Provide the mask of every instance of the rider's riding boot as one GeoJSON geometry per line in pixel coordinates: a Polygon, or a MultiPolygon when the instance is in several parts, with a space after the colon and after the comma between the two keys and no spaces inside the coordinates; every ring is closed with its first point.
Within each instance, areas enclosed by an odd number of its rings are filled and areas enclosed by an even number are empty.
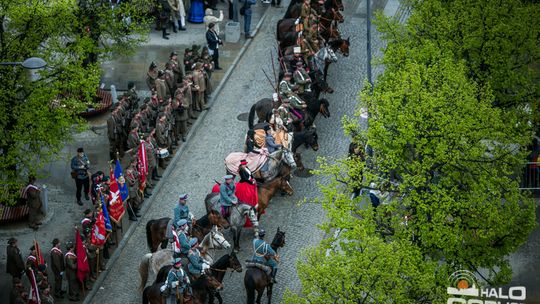
{"type": "Polygon", "coordinates": [[[272,268],[271,278],[272,276],[272,283],[275,284],[277,283],[276,279],[275,279],[277,271],[278,270],[274,268],[273,270],[272,268]]]}

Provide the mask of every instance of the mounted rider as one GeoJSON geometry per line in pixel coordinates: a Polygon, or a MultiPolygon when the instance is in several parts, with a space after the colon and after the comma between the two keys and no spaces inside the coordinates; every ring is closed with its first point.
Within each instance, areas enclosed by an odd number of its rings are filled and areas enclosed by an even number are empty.
{"type": "Polygon", "coordinates": [[[189,262],[188,267],[189,274],[191,275],[193,280],[198,279],[204,271],[206,269],[210,267],[205,260],[201,257],[201,253],[198,249],[198,239],[195,237],[190,240],[190,244],[191,248],[188,254],[188,258],[189,262]]]}
{"type": "Polygon", "coordinates": [[[190,238],[187,231],[188,229],[187,220],[182,219],[177,222],[177,225],[179,228],[172,232],[173,237],[172,237],[174,257],[186,257],[191,247],[189,242],[190,238]]]}
{"type": "Polygon", "coordinates": [[[284,76],[279,85],[279,93],[282,100],[286,99],[288,98],[293,108],[297,109],[299,111],[293,111],[294,115],[300,119],[304,118],[302,113],[307,106],[305,102],[293,91],[293,84],[291,83],[292,73],[286,72],[284,76]]]}
{"type": "Polygon", "coordinates": [[[174,214],[173,222],[172,222],[175,229],[176,229],[180,228],[175,225],[181,220],[184,219],[187,221],[190,231],[192,226],[192,225],[195,221],[194,215],[190,212],[187,203],[188,194],[184,193],[179,196],[179,201],[178,203],[173,210],[174,214]]]}
{"type": "Polygon", "coordinates": [[[166,298],[166,304],[171,304],[184,303],[184,293],[189,287],[190,282],[188,277],[182,268],[181,258],[173,258],[173,266],[169,272],[166,280],[164,284],[161,289],[162,292],[168,289],[168,295],[166,298]]]}
{"type": "Polygon", "coordinates": [[[253,245],[254,253],[251,261],[258,263],[271,267],[272,271],[271,273],[272,283],[277,283],[275,278],[277,271],[277,259],[279,258],[277,254],[268,243],[265,242],[264,238],[265,234],[265,230],[259,228],[258,236],[253,241],[253,245]]]}
{"type": "Polygon", "coordinates": [[[311,92],[311,88],[310,88],[312,81],[309,75],[305,69],[304,70],[303,63],[301,62],[296,62],[296,69],[294,73],[293,74],[293,78],[296,85],[298,85],[299,89],[298,90],[298,94],[302,96],[305,92],[311,92]]]}
{"type": "Polygon", "coordinates": [[[239,183],[245,183],[256,184],[256,182],[251,171],[247,166],[248,162],[244,159],[242,159],[239,166],[238,170],[240,179],[239,183]]]}
{"type": "Polygon", "coordinates": [[[237,204],[238,200],[235,194],[236,187],[234,183],[234,175],[227,175],[223,177],[224,181],[220,186],[220,194],[221,212],[224,218],[228,219],[230,215],[230,207],[237,204]]]}

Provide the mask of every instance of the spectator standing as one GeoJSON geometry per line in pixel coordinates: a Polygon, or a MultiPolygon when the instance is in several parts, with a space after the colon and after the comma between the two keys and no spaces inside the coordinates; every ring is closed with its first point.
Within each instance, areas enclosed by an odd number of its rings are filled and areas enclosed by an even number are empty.
{"type": "Polygon", "coordinates": [[[71,162],[72,176],[75,180],[76,188],[76,196],[77,202],[81,207],[83,204],[81,201],[81,191],[84,189],[85,200],[89,200],[89,186],[90,188],[89,169],[90,162],[84,151],[82,147],[77,149],[77,155],[72,158],[71,162]]]}
{"type": "Polygon", "coordinates": [[[63,254],[60,246],[61,244],[60,240],[56,237],[52,242],[53,247],[50,251],[51,269],[54,275],[54,297],[59,298],[63,298],[66,292],[62,290],[62,277],[64,273],[65,269],[63,254]]]}
{"type": "Polygon", "coordinates": [[[8,241],[8,245],[6,248],[7,261],[6,262],[6,272],[12,275],[13,279],[18,278],[16,279],[21,279],[23,273],[25,269],[25,265],[22,258],[20,250],[18,247],[18,240],[15,238],[10,238],[8,241]]]}
{"type": "Polygon", "coordinates": [[[39,221],[39,217],[43,214],[41,208],[43,205],[41,198],[41,189],[34,184],[37,179],[33,176],[29,176],[29,181],[27,185],[23,190],[21,194],[21,197],[26,200],[29,211],[29,227],[35,230],[37,230],[42,223],[39,221]]]}
{"type": "Polygon", "coordinates": [[[215,28],[215,23],[211,23],[208,25],[208,29],[206,33],[206,38],[210,55],[212,56],[214,63],[214,68],[215,70],[219,70],[223,69],[219,66],[219,46],[224,44],[220,38],[219,39],[218,33],[214,30],[215,28]]]}
{"type": "Polygon", "coordinates": [[[215,16],[213,16],[213,10],[210,8],[206,8],[205,13],[204,21],[207,31],[209,28],[210,23],[215,23],[214,30],[219,37],[220,31],[220,24],[223,20],[223,12],[221,9],[219,12],[219,18],[215,16]]]}
{"type": "Polygon", "coordinates": [[[255,4],[256,4],[256,0],[243,0],[244,2],[244,28],[245,38],[248,39],[253,38],[250,31],[251,24],[252,12],[251,6],[255,4]]]}

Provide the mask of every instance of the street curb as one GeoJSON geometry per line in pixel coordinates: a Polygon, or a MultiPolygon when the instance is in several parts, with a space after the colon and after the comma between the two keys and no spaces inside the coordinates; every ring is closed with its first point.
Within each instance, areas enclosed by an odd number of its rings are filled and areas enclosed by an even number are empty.
{"type": "MultiPolygon", "coordinates": [[[[108,261],[106,269],[98,277],[92,288],[84,300],[82,304],[90,304],[100,288],[101,289],[104,282],[108,276],[112,268],[111,265],[117,261],[125,247],[135,230],[146,216],[147,211],[154,202],[155,197],[153,194],[144,205],[141,211],[143,215],[136,223],[131,224],[113,254],[108,261]]],[[[162,181],[163,180],[167,179],[175,167],[179,159],[195,134],[210,109],[202,112],[192,126],[186,138],[186,142],[179,147],[169,165],[163,173],[162,181]]],[[[211,99],[208,104],[211,106],[216,102],[216,98],[224,87],[225,84],[228,80],[249,46],[252,43],[253,37],[245,41],[243,46],[240,51],[215,90],[211,95],[211,99]]],[[[260,28],[265,20],[270,9],[267,7],[256,27],[254,31],[254,37],[258,33],[260,28]]],[[[164,183],[162,182],[156,185],[152,191],[154,193],[158,193],[164,183]]]]}
{"type": "MultiPolygon", "coordinates": [[[[26,226],[22,228],[10,229],[6,229],[2,228],[0,232],[0,238],[15,236],[26,234],[31,234],[35,233],[39,231],[39,229],[35,231],[28,227],[26,226]]],[[[49,223],[54,216],[55,212],[53,207],[49,207],[46,215],[45,218],[43,218],[41,227],[40,228],[44,226],[49,223]]]]}

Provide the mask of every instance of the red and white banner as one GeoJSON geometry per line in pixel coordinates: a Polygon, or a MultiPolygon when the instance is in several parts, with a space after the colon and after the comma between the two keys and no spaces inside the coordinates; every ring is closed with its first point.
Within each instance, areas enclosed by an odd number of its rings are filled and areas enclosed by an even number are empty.
{"type": "Polygon", "coordinates": [[[95,245],[100,247],[104,245],[106,240],[106,234],[107,234],[105,226],[105,222],[103,212],[104,211],[100,210],[97,217],[93,227],[92,229],[91,238],[91,244],[95,245]]]}
{"type": "Polygon", "coordinates": [[[172,228],[172,233],[174,242],[173,243],[173,250],[175,253],[179,253],[181,252],[180,249],[181,248],[177,234],[174,228],[172,228]]]}
{"type": "Polygon", "coordinates": [[[42,254],[39,244],[35,239],[34,242],[34,243],[36,254],[37,265],[40,265],[45,264],[45,261],[42,254]]]}
{"type": "Polygon", "coordinates": [[[125,213],[125,209],[120,192],[119,187],[113,168],[110,168],[110,183],[109,187],[110,191],[108,208],[109,212],[110,219],[112,219],[115,223],[119,223],[125,213]]]}
{"type": "Polygon", "coordinates": [[[28,268],[27,270],[27,274],[30,282],[30,290],[28,296],[28,302],[26,303],[33,304],[39,304],[42,302],[41,301],[37,284],[35,274],[32,268],[28,268]]]}
{"type": "Polygon", "coordinates": [[[82,239],[80,233],[78,229],[75,229],[76,246],[77,266],[77,276],[78,280],[82,283],[86,278],[90,271],[89,264],[86,253],[86,250],[83,244],[82,239]]]}

